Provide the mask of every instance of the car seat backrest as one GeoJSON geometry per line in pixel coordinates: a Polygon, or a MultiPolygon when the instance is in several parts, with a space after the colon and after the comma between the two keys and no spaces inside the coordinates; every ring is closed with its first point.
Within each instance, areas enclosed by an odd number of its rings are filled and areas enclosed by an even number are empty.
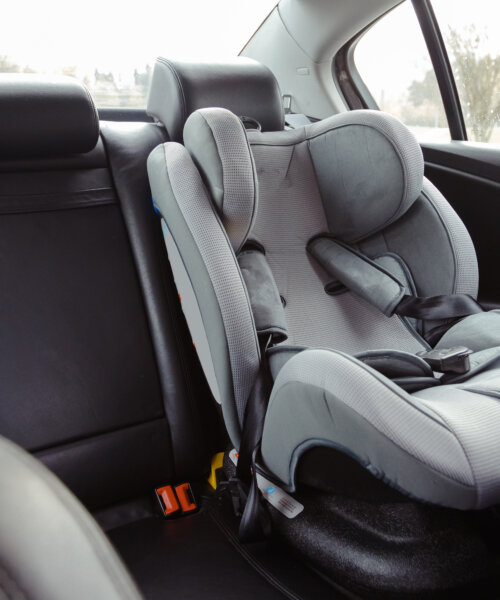
{"type": "Polygon", "coordinates": [[[105,126],[105,144],[100,136],[96,110],[86,88],[71,78],[57,79],[14,75],[0,75],[0,356],[0,433],[32,452],[61,477],[89,507],[96,508],[146,493],[160,481],[193,476],[202,472],[203,434],[197,426],[192,402],[198,391],[188,389],[182,363],[191,360],[186,348],[190,343],[175,311],[175,289],[162,262],[148,184],[145,163],[148,152],[165,139],[163,129],[151,123],[105,126]],[[155,303],[163,310],[152,315],[151,310],[155,303]]]}
{"type": "Polygon", "coordinates": [[[471,240],[463,224],[435,187],[423,178],[423,161],[420,147],[411,133],[396,118],[374,111],[354,111],[332,117],[301,129],[280,134],[248,132],[257,168],[259,187],[259,210],[250,236],[264,247],[280,291],[286,301],[286,311],[290,344],[325,346],[352,353],[386,347],[412,352],[418,350],[422,342],[405,320],[397,316],[387,318],[371,305],[348,292],[332,296],[324,292],[332,278],[306,251],[307,244],[316,235],[324,233],[352,246],[373,259],[399,279],[411,293],[423,296],[457,293],[477,294],[478,277],[477,264],[471,240]]]}
{"type": "MultiPolygon", "coordinates": [[[[425,341],[406,319],[397,316],[389,317],[348,291],[333,296],[326,293],[331,278],[310,255],[306,247],[313,237],[324,233],[367,252],[412,291],[432,289],[430,294],[476,293],[477,271],[473,247],[463,224],[435,189],[423,179],[423,158],[416,139],[395,118],[373,111],[358,111],[335,116],[297,130],[263,133],[247,132],[258,180],[258,194],[254,200],[251,156],[231,164],[231,157],[248,154],[247,138],[236,116],[223,109],[202,109],[188,118],[184,131],[185,148],[172,142],[156,149],[149,158],[148,169],[156,204],[163,218],[168,251],[180,295],[190,299],[183,307],[207,377],[222,404],[227,426],[234,443],[238,444],[245,403],[258,366],[258,350],[254,322],[235,253],[247,242],[258,245],[265,254],[284,302],[289,334],[287,344],[330,347],[351,353],[386,348],[414,353],[426,347],[425,341]],[[224,170],[230,170],[233,180],[247,187],[247,210],[228,193],[229,207],[221,202],[231,175],[224,170]],[[226,234],[227,213],[233,211],[230,227],[239,219],[240,229],[232,240],[226,234]],[[437,254],[433,264],[422,265],[426,244],[437,254]],[[257,214],[249,229],[251,209],[257,214]],[[408,234],[407,219],[416,233],[408,234]]],[[[241,189],[239,198],[246,198],[241,189]]]]}
{"type": "Polygon", "coordinates": [[[197,109],[211,107],[222,107],[230,110],[240,117],[248,117],[258,123],[263,131],[281,130],[284,126],[284,114],[281,95],[278,84],[274,76],[268,68],[252,59],[241,57],[222,62],[198,62],[176,61],[160,57],[155,62],[149,94],[147,112],[165,125],[171,140],[182,142],[183,127],[188,117],[197,109]]]}

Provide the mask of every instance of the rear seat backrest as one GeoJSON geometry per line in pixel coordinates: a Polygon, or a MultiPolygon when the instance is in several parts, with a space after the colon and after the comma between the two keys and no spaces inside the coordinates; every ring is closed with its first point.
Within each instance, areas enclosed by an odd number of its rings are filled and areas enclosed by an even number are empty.
{"type": "Polygon", "coordinates": [[[176,296],[169,271],[164,268],[159,229],[151,208],[145,164],[148,153],[166,138],[161,128],[153,124],[109,124],[104,128],[106,145],[100,137],[97,113],[87,90],[72,78],[48,79],[35,76],[1,75],[0,80],[0,395],[0,433],[34,453],[93,509],[141,494],[163,481],[199,476],[206,458],[202,432],[193,405],[195,395],[205,393],[188,387],[184,363],[193,359],[186,329],[173,330],[182,323],[176,302],[169,302],[176,296]]]}

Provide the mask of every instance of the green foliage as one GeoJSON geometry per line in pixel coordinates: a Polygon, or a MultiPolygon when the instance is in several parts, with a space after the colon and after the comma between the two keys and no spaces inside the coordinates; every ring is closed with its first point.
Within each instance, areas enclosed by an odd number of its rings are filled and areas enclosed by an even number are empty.
{"type": "MultiPolygon", "coordinates": [[[[446,40],[467,127],[475,141],[489,142],[494,128],[500,122],[500,56],[493,56],[482,51],[482,47],[487,40],[487,33],[480,34],[474,25],[470,25],[460,33],[450,27],[446,40]]],[[[403,117],[406,123],[424,126],[446,127],[446,121],[443,105],[434,71],[432,69],[427,72],[422,80],[412,82],[408,89],[408,104],[405,108],[403,117]]]]}
{"type": "Polygon", "coordinates": [[[452,64],[464,114],[464,118],[476,141],[487,142],[491,137],[494,128],[500,119],[500,56],[493,56],[489,53],[481,53],[481,46],[487,39],[487,34],[479,34],[475,26],[471,24],[462,35],[450,27],[447,40],[451,55],[452,64]]]}

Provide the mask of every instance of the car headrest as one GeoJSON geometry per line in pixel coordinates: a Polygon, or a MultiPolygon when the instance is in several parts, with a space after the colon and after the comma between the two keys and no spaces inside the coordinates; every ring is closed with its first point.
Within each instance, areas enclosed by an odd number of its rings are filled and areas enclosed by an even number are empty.
{"type": "Polygon", "coordinates": [[[147,112],[165,125],[171,140],[181,142],[184,124],[191,113],[200,108],[219,107],[228,109],[240,117],[248,117],[260,123],[262,131],[276,131],[284,128],[284,115],[280,90],[274,75],[267,67],[251,59],[240,57],[226,62],[212,63],[171,61],[161,57],[155,63],[149,94],[147,112]]]}
{"type": "Polygon", "coordinates": [[[76,79],[63,76],[57,77],[28,74],[0,74],[0,157],[9,159],[26,158],[44,158],[84,153],[88,152],[96,146],[99,135],[99,122],[96,108],[86,87],[76,79]]]}

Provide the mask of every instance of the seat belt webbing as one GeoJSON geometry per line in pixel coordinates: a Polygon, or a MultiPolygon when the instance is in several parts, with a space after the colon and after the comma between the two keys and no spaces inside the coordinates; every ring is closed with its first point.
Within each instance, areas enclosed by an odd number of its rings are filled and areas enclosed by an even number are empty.
{"type": "Polygon", "coordinates": [[[243,492],[241,484],[249,490],[247,496],[242,498],[244,505],[243,513],[240,521],[239,536],[241,541],[246,542],[261,541],[268,536],[270,529],[270,522],[269,517],[262,504],[257,482],[256,461],[260,451],[260,445],[268,403],[273,384],[266,352],[272,337],[269,336],[261,342],[261,362],[257,376],[246,403],[236,474],[239,485],[240,497],[243,492]]]}
{"type": "Polygon", "coordinates": [[[309,252],[325,270],[339,281],[352,292],[359,296],[380,310],[387,316],[395,314],[403,316],[425,320],[437,320],[459,318],[484,311],[476,300],[466,294],[456,294],[419,297],[407,294],[404,286],[399,280],[372,260],[347,245],[328,236],[317,236],[310,241],[307,248],[309,252]]]}

